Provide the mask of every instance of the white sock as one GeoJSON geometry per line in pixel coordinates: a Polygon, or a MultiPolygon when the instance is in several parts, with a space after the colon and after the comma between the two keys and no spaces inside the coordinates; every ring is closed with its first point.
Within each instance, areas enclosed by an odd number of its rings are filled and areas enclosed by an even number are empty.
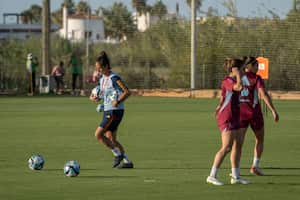
{"type": "Polygon", "coordinates": [[[212,177],[216,178],[219,168],[217,168],[213,166],[211,169],[210,176],[211,177],[212,177]]]}
{"type": "Polygon", "coordinates": [[[232,177],[236,179],[238,179],[240,176],[240,169],[238,168],[234,168],[230,169],[232,170],[232,177]]]}
{"type": "Polygon", "coordinates": [[[126,153],[125,155],[125,151],[123,154],[123,162],[126,163],[131,163],[131,162],[128,157],[126,153]]]}
{"type": "Polygon", "coordinates": [[[114,156],[120,156],[121,154],[120,150],[116,147],[115,148],[111,150],[114,156]]]}
{"type": "Polygon", "coordinates": [[[253,166],[255,167],[259,167],[260,158],[254,157],[253,162],[253,166]]]}

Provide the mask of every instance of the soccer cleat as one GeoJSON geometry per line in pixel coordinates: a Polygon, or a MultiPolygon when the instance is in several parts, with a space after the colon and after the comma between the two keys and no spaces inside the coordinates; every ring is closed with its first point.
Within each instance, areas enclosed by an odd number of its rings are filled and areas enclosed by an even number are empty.
{"type": "Polygon", "coordinates": [[[112,168],[113,167],[114,168],[120,165],[120,164],[123,159],[123,155],[118,155],[120,156],[115,156],[113,164],[112,168]]]}
{"type": "Polygon", "coordinates": [[[128,163],[123,163],[123,164],[118,166],[119,169],[130,169],[134,168],[134,166],[132,162],[128,163]]]}
{"type": "Polygon", "coordinates": [[[261,170],[261,169],[257,167],[251,166],[250,169],[250,173],[254,175],[260,176],[264,176],[264,174],[261,170]]]}
{"type": "Polygon", "coordinates": [[[245,185],[250,184],[250,181],[243,179],[239,177],[240,178],[236,178],[232,177],[231,180],[231,184],[241,184],[245,185]]]}
{"type": "Polygon", "coordinates": [[[206,181],[208,184],[212,184],[214,185],[221,186],[225,184],[223,183],[214,177],[208,176],[206,180],[206,181]]]}

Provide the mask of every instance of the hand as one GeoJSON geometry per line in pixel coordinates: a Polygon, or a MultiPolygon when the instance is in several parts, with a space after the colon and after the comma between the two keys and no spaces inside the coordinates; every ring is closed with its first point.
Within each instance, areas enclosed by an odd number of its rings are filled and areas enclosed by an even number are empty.
{"type": "Polygon", "coordinates": [[[221,107],[222,106],[217,106],[217,108],[215,110],[215,117],[217,117],[217,115],[221,107]]]}
{"type": "Polygon", "coordinates": [[[273,118],[275,122],[278,122],[279,120],[279,116],[277,112],[276,111],[272,111],[273,118]]]}
{"type": "Polygon", "coordinates": [[[113,107],[117,107],[118,105],[118,101],[114,100],[112,100],[112,103],[111,103],[113,107]]]}

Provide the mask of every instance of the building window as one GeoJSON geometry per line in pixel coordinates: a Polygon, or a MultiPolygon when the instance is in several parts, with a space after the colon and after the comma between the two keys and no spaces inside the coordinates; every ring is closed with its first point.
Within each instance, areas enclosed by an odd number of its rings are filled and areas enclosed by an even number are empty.
{"type": "Polygon", "coordinates": [[[100,40],[100,34],[98,32],[96,35],[96,40],[100,40]]]}
{"type": "Polygon", "coordinates": [[[85,36],[84,36],[86,40],[88,38],[86,37],[91,38],[92,36],[92,31],[87,31],[85,32],[85,36]]]}

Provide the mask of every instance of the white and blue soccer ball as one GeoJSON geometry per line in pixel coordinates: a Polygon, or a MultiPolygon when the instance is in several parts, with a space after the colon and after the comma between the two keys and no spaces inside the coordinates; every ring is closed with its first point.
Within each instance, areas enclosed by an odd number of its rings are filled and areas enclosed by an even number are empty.
{"type": "Polygon", "coordinates": [[[101,90],[99,85],[97,86],[96,87],[92,89],[91,94],[96,97],[99,98],[100,98],[100,92],[101,90]]]}
{"type": "Polygon", "coordinates": [[[43,157],[41,156],[43,155],[34,155],[30,157],[28,161],[28,165],[31,170],[41,170],[43,168],[45,161],[43,157]]]}
{"type": "Polygon", "coordinates": [[[79,175],[80,171],[80,166],[78,162],[78,161],[71,160],[73,161],[68,161],[64,166],[64,172],[65,176],[71,177],[75,177],[79,175]]]}

